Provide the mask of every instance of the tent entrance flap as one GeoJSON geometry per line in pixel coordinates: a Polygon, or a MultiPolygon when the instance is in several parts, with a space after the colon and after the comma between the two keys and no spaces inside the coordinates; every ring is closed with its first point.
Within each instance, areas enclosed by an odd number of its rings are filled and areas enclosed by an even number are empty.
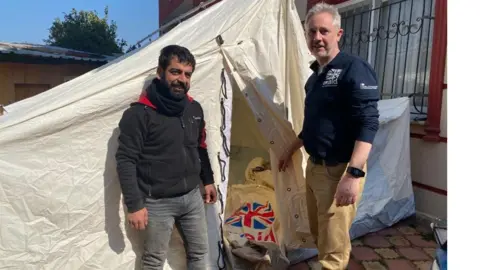
{"type": "Polygon", "coordinates": [[[229,73],[233,99],[232,106],[228,184],[224,215],[223,231],[230,260],[235,266],[250,269],[262,263],[273,264],[279,269],[289,262],[286,255],[295,249],[297,259],[307,259],[317,253],[305,249],[314,247],[309,231],[304,191],[304,183],[301,153],[296,155],[286,174],[278,174],[277,169],[278,156],[286,145],[295,139],[295,134],[290,124],[285,119],[284,106],[274,102],[275,92],[280,90],[282,84],[277,83],[282,79],[272,74],[263,76],[254,73],[255,68],[245,64],[248,68],[239,67],[240,63],[237,60],[235,68],[230,67],[229,54],[224,52],[226,70],[242,70],[242,72],[233,72],[229,73]],[[274,262],[263,262],[253,255],[261,256],[261,252],[253,252],[258,249],[269,253],[274,262]],[[263,247],[252,246],[252,242],[263,247]]]}

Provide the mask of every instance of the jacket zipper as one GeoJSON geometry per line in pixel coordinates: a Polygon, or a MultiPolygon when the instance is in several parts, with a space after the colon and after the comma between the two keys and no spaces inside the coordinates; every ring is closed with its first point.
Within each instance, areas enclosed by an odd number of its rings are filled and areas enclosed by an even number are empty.
{"type": "Polygon", "coordinates": [[[149,184],[149,197],[152,197],[151,192],[151,184],[149,184]]]}
{"type": "Polygon", "coordinates": [[[183,117],[184,116],[180,116],[180,119],[183,131],[184,131],[184,141],[182,149],[183,149],[184,167],[184,172],[183,181],[185,189],[187,188],[186,176],[187,168],[187,155],[185,147],[186,133],[185,123],[183,117]]]}
{"type": "MultiPolygon", "coordinates": [[[[147,178],[149,179],[147,183],[148,185],[148,195],[151,199],[152,195],[151,194],[152,184],[150,179],[151,175],[151,167],[149,167],[148,177],[147,178]]],[[[145,116],[145,120],[147,124],[148,122],[148,107],[146,106],[144,106],[145,116]]]]}

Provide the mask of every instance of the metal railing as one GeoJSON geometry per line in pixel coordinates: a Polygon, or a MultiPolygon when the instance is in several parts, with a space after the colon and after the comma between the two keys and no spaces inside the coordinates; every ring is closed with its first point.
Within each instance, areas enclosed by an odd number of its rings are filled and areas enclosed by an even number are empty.
{"type": "Polygon", "coordinates": [[[165,24],[162,25],[157,29],[145,37],[134,44],[129,48],[127,52],[135,50],[149,44],[153,41],[157,39],[161,36],[165,34],[176,26],[180,23],[190,18],[196,14],[200,11],[205,9],[218,2],[218,0],[207,0],[202,2],[197,6],[196,6],[185,13],[179,16],[165,24]]]}
{"type": "Polygon", "coordinates": [[[361,6],[354,9],[342,12],[342,27],[345,31],[339,45],[342,50],[359,56],[368,61],[376,71],[382,98],[393,98],[407,96],[411,97],[412,113],[420,120],[426,119],[428,103],[430,64],[434,18],[434,0],[409,0],[381,1],[374,9],[371,4],[361,6]]]}

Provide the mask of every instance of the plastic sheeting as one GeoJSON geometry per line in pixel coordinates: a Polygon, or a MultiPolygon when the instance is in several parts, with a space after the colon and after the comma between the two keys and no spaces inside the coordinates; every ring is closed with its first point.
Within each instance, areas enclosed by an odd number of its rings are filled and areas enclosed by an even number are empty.
{"type": "Polygon", "coordinates": [[[408,98],[397,98],[399,99],[381,100],[378,105],[380,113],[380,127],[374,140],[367,166],[367,177],[362,197],[358,207],[357,214],[350,231],[352,239],[390,226],[415,213],[415,204],[411,178],[410,151],[410,110],[408,98]]]}

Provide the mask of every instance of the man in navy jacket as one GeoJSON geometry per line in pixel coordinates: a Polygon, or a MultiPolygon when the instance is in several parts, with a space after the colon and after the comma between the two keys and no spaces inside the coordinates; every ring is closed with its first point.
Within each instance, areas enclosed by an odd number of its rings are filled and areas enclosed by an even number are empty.
{"type": "Polygon", "coordinates": [[[377,104],[379,97],[376,74],[370,65],[361,58],[340,51],[338,44],[343,32],[340,26],[341,19],[336,7],[320,2],[308,12],[305,21],[305,29],[309,49],[316,60],[310,67],[313,73],[306,83],[305,113],[302,131],[280,159],[279,170],[284,170],[294,152],[303,146],[310,157],[306,173],[306,195],[310,229],[319,250],[319,261],[310,265],[315,269],[347,269],[351,250],[349,231],[356,214],[357,206],[362,194],[366,175],[366,163],[379,125],[377,104]]]}

